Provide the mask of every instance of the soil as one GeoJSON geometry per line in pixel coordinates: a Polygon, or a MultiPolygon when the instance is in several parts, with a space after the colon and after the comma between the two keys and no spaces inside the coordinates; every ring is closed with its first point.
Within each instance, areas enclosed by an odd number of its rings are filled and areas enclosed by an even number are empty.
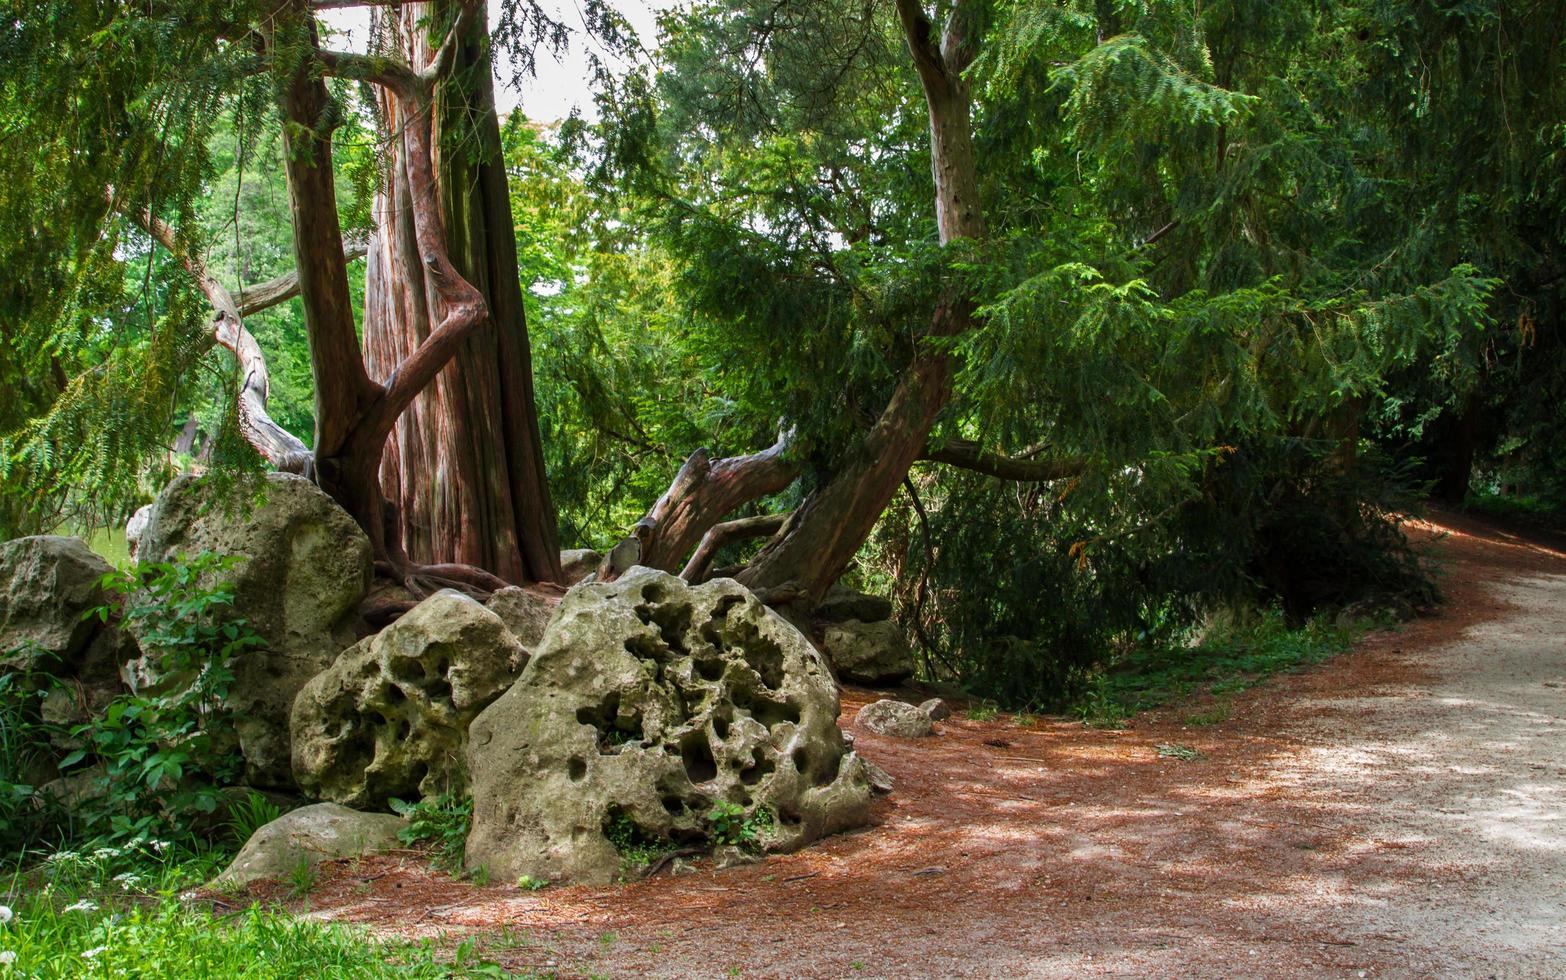
{"type": "MultiPolygon", "coordinates": [[[[1128,731],[1095,730],[1065,719],[940,722],[934,739],[898,740],[857,732],[859,749],[895,777],[895,792],[878,802],[873,826],[794,854],[720,872],[710,868],[609,888],[553,888],[538,892],[458,882],[428,870],[427,856],[410,852],[331,866],[306,900],[289,900],[282,884],[256,893],[321,919],[364,924],[382,935],[476,941],[484,955],[513,969],[570,976],[766,977],[1367,976],[1564,976],[1566,967],[1566,551],[1557,540],[1444,514],[1413,529],[1444,568],[1445,606],[1397,631],[1381,632],[1321,667],[1275,679],[1231,699],[1226,721],[1193,725],[1187,718],[1224,714],[1203,698],[1139,717],[1128,731]],[[1185,746],[1201,754],[1184,760],[1159,747],[1185,746]]],[[[847,690],[844,726],[875,692],[847,690]]]]}

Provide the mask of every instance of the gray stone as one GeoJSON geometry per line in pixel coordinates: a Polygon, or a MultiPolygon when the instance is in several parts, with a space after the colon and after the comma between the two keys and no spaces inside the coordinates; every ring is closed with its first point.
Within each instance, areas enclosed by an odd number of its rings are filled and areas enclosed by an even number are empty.
{"type": "Polygon", "coordinates": [[[77,537],[33,536],[0,543],[0,675],[16,671],[33,672],[35,690],[54,684],[48,699],[49,720],[63,727],[86,721],[124,689],[119,678],[121,664],[136,655],[135,643],[120,628],[117,612],[106,621],[85,615],[97,607],[118,605],[117,598],[99,584],[114,569],[77,537]]]}
{"type": "Polygon", "coordinates": [[[907,639],[901,627],[891,621],[867,622],[850,620],[826,626],[823,637],[823,650],[843,681],[871,685],[895,684],[913,675],[914,664],[907,639]]]}
{"type": "Polygon", "coordinates": [[[621,859],[604,831],[610,823],[627,824],[645,840],[694,841],[716,837],[709,815],[719,801],[741,808],[749,818],[765,808],[772,819],[756,843],[766,851],[791,851],[827,834],[862,824],[868,817],[870,780],[862,761],[846,748],[836,723],[840,703],[828,667],[805,637],[734,581],[721,578],[695,587],[663,572],[638,567],[614,583],[579,585],[564,598],[534,656],[515,685],[473,722],[467,751],[475,806],[466,861],[506,881],[520,877],[600,883],[614,879],[621,859]]]}
{"type": "Polygon", "coordinates": [[[268,473],[264,482],[265,499],[248,511],[229,512],[214,502],[204,483],[189,474],[175,479],[156,500],[137,549],[143,561],[163,561],[208,550],[242,559],[235,568],[225,572],[235,583],[233,609],[268,645],[243,652],[235,662],[230,702],[238,715],[237,729],[246,764],[246,782],[265,787],[291,787],[289,719],[293,699],[305,682],[332,664],[338,653],[356,640],[357,608],[368,587],[372,572],[371,544],[352,518],[310,481],[290,474],[268,473]]]}
{"type": "Polygon", "coordinates": [[[301,689],[293,706],[293,773],[302,790],[315,797],[361,807],[382,807],[391,797],[411,798],[462,791],[466,783],[463,754],[468,727],[478,714],[511,686],[528,658],[526,650],[496,614],[460,592],[445,589],[426,599],[380,633],[351,647],[301,689]]]}
{"type": "Polygon", "coordinates": [[[875,793],[884,795],[891,793],[894,787],[894,781],[892,776],[879,766],[865,759],[864,764],[867,768],[867,772],[871,787],[875,793]]]}
{"type": "Polygon", "coordinates": [[[734,845],[723,845],[714,849],[713,856],[713,865],[715,870],[721,870],[758,863],[763,859],[761,855],[734,845]]]}
{"type": "Polygon", "coordinates": [[[130,558],[137,558],[141,538],[145,533],[152,511],[152,504],[146,504],[136,510],[126,524],[125,533],[130,558]]]}
{"type": "MultiPolygon", "coordinates": [[[[100,625],[96,618],[84,621],[84,613],[111,600],[99,581],[114,569],[78,538],[46,535],[9,540],[0,545],[0,662],[12,668],[22,666],[20,651],[33,650],[48,654],[58,663],[68,663],[85,653],[100,625]]],[[[39,666],[51,669],[47,662],[39,666]]]]}
{"type": "Polygon", "coordinates": [[[588,576],[594,574],[603,561],[603,554],[591,549],[571,549],[562,551],[560,556],[564,575],[563,581],[567,584],[576,584],[588,576]]]}
{"type": "Polygon", "coordinates": [[[497,590],[484,605],[500,618],[522,644],[529,648],[535,647],[541,639],[554,610],[554,604],[534,593],[518,587],[512,586],[497,590]]]}
{"type": "Polygon", "coordinates": [[[933,734],[933,724],[930,716],[918,707],[899,701],[883,699],[867,705],[861,709],[856,717],[855,724],[877,734],[903,738],[925,737],[933,734]]]}
{"type": "Polygon", "coordinates": [[[933,721],[945,720],[950,717],[952,713],[948,704],[942,698],[931,698],[918,706],[933,721]]]}
{"type": "Polygon", "coordinates": [[[891,601],[883,597],[857,592],[835,583],[815,609],[815,618],[825,622],[841,622],[856,620],[866,623],[879,622],[891,618],[893,608],[891,601]]]}
{"type": "Polygon", "coordinates": [[[257,880],[284,878],[303,863],[313,868],[326,861],[355,858],[399,847],[398,833],[405,824],[404,818],[389,814],[360,812],[334,803],[321,803],[291,811],[255,831],[231,864],[211,882],[211,887],[222,889],[241,888],[257,880]]]}

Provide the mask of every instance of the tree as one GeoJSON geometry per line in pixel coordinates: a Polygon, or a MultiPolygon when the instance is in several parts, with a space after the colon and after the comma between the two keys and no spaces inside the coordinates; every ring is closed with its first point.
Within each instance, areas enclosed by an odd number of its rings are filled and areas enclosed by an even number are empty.
{"type": "MultiPolygon", "coordinates": [[[[113,261],[113,213],[127,216],[183,265],[217,314],[211,326],[200,329],[188,306],[180,306],[177,328],[150,331],[178,337],[178,349],[140,342],[118,367],[168,378],[153,398],[135,405],[135,428],[111,434],[114,469],[126,469],[152,447],[171,405],[158,403],[216,342],[238,355],[234,427],[264,459],[280,469],[308,474],[359,521],[387,572],[490,589],[505,580],[468,562],[483,562],[514,578],[558,574],[552,511],[543,481],[520,307],[482,34],[482,3],[462,2],[406,15],[421,38],[408,49],[418,60],[330,51],[321,46],[312,3],[294,0],[284,4],[165,5],[149,11],[116,3],[47,5],[10,20],[5,98],[47,151],[16,166],[18,183],[36,183],[52,149],[65,161],[53,211],[31,221],[59,231],[39,262],[58,268],[113,261]],[[279,118],[296,272],[235,298],[207,269],[192,212],[213,167],[205,149],[219,107],[250,113],[269,96],[279,118]],[[345,240],[337,208],[332,139],[345,117],[345,90],[327,85],[334,77],[370,83],[386,94],[385,105],[396,113],[397,157],[388,186],[405,204],[386,228],[373,273],[369,357],[360,342],[349,290],[348,261],[363,247],[345,240]],[[301,301],[314,383],[314,437],[309,447],[266,415],[268,376],[259,346],[243,327],[243,314],[296,294],[301,301]],[[457,534],[447,504],[409,498],[412,488],[434,483],[419,467],[455,461],[468,477],[463,504],[484,515],[471,534],[457,534]],[[381,485],[383,455],[398,421],[475,337],[479,346],[438,387],[398,443],[396,500],[389,506],[381,485]],[[475,162],[459,153],[459,128],[435,117],[463,115],[463,106],[478,113],[481,151],[475,162]],[[489,205],[448,193],[465,166],[486,179],[489,205]],[[448,242],[448,223],[463,231],[461,257],[491,297],[459,270],[448,242]],[[388,315],[391,296],[416,297],[423,311],[411,320],[388,315]],[[431,564],[410,562],[404,544],[405,523],[421,529],[415,545],[431,564]],[[505,233],[485,234],[470,219],[486,206],[505,233]],[[135,58],[168,43],[178,46],[177,57],[150,64],[135,58]],[[499,441],[506,455],[476,463],[487,441],[499,441]],[[405,460],[409,443],[434,446],[429,457],[405,460]],[[462,438],[492,417],[495,425],[483,437],[462,438]],[[426,512],[444,515],[426,534],[420,516],[426,512]],[[464,385],[461,406],[451,399],[451,380],[464,385]],[[473,362],[484,362],[493,386],[480,379],[473,362]],[[404,288],[398,275],[419,278],[404,288]]],[[[29,424],[6,458],[58,493],[93,483],[79,469],[93,441],[80,438],[109,393],[127,380],[88,358],[45,415],[29,424]]],[[[117,298],[78,291],[64,304],[32,299],[24,321],[61,337],[111,309],[117,298]]],[[[540,40],[552,24],[523,4],[506,12],[514,38],[540,40]]]]}

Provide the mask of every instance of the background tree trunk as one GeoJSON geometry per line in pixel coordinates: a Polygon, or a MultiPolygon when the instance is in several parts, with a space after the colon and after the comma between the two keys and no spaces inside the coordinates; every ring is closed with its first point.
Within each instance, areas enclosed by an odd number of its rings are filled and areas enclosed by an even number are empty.
{"type": "MultiPolygon", "coordinates": [[[[560,571],[555,512],[548,492],[534,399],[531,359],[483,17],[459,50],[454,76],[437,91],[435,123],[436,171],[451,260],[459,272],[479,289],[488,303],[492,323],[469,336],[453,359],[398,420],[381,461],[380,478],[409,560],[427,564],[455,563],[477,566],[510,582],[558,580],[560,571]]],[[[415,242],[405,140],[401,136],[406,106],[383,88],[378,93],[386,128],[396,144],[375,207],[377,230],[368,255],[364,332],[366,361],[372,375],[382,379],[426,337],[441,313],[415,242]]],[[[419,71],[429,63],[447,19],[445,3],[411,3],[377,13],[384,44],[419,71]]]]}

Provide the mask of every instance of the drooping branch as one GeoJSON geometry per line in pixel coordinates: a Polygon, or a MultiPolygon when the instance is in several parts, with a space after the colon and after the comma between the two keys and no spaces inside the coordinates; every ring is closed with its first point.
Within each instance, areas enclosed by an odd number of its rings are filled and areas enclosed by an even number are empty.
{"type": "MultiPolygon", "coordinates": [[[[710,529],[734,511],[748,503],[785,489],[797,476],[801,466],[787,456],[794,430],[781,433],[772,447],[753,454],[711,460],[707,449],[698,449],[688,457],[665,492],[633,529],[632,538],[638,544],[637,564],[673,572],[710,529]]],[[[606,563],[599,575],[605,581],[625,570],[606,563]]]]}
{"type": "Polygon", "coordinates": [[[787,521],[788,513],[741,518],[717,524],[707,530],[699,545],[680,573],[680,577],[693,584],[697,584],[705,580],[711,563],[717,552],[727,545],[736,541],[775,534],[787,521]]]}
{"type": "Polygon", "coordinates": [[[1041,482],[1062,479],[1078,475],[1087,467],[1087,461],[1079,457],[1053,458],[1037,458],[1033,455],[1009,456],[986,451],[977,443],[964,440],[955,440],[936,447],[927,447],[920,460],[936,462],[1002,479],[1026,482],[1041,482]]]}
{"type": "MultiPolygon", "coordinates": [[[[298,295],[300,290],[298,270],[294,270],[250,287],[240,287],[236,300],[238,313],[243,318],[284,302],[298,295]]],[[[344,240],[344,260],[350,262],[362,258],[367,254],[368,241],[361,238],[344,240]]]]}
{"type": "Polygon", "coordinates": [[[214,310],[212,341],[232,351],[240,364],[241,382],[237,398],[237,414],[242,435],[257,452],[280,471],[308,474],[314,457],[304,443],[272,420],[267,410],[269,375],[263,354],[252,334],[243,326],[241,309],[228,289],[206,269],[204,262],[181,243],[173,228],[146,209],[129,208],[118,200],[111,187],[106,192],[110,206],[133,221],[169,252],[194,279],[214,310]]]}

